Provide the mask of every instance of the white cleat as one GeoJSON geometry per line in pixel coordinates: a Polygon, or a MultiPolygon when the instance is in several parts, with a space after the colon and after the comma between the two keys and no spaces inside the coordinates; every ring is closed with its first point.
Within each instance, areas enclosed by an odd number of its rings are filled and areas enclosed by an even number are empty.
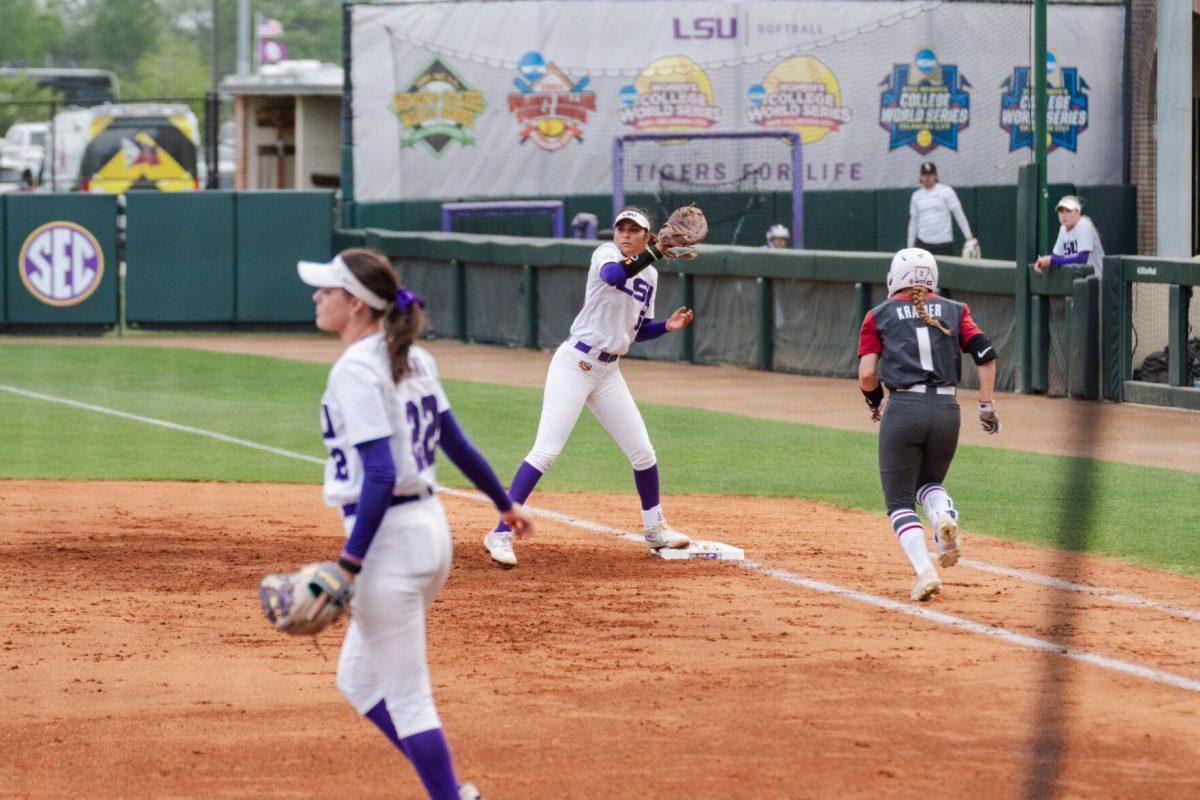
{"type": "Polygon", "coordinates": [[[664,548],[679,549],[687,547],[690,542],[689,537],[673,529],[664,520],[651,527],[644,530],[645,541],[651,549],[656,550],[664,548]]]}
{"type": "Polygon", "coordinates": [[[459,788],[459,796],[460,800],[483,800],[483,796],[473,783],[462,783],[459,788]]]}
{"type": "Polygon", "coordinates": [[[934,539],[937,550],[939,564],[944,568],[950,567],[956,564],[960,557],[960,550],[961,538],[957,521],[957,516],[954,512],[944,511],[939,513],[934,528],[934,539]]]}
{"type": "Polygon", "coordinates": [[[915,601],[925,601],[931,598],[935,594],[939,593],[941,586],[941,581],[935,569],[931,568],[919,574],[913,585],[911,593],[911,599],[915,601]]]}
{"type": "Polygon", "coordinates": [[[513,547],[513,532],[492,531],[485,535],[483,543],[494,561],[505,569],[510,569],[516,566],[517,560],[513,547]]]}

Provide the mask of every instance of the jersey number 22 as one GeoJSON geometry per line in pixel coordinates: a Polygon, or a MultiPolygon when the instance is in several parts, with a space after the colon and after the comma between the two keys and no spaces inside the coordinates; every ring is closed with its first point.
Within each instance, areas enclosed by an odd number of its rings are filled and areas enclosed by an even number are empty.
{"type": "Polygon", "coordinates": [[[412,450],[418,471],[423,471],[434,464],[439,438],[440,419],[438,414],[436,399],[432,394],[421,397],[420,406],[411,401],[406,404],[406,412],[411,431],[412,450]]]}

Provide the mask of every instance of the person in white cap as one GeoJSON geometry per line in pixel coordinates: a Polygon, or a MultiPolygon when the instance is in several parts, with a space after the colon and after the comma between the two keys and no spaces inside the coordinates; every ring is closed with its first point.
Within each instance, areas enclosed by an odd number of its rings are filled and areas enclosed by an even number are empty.
{"type": "Polygon", "coordinates": [[[1078,264],[1086,264],[1093,268],[1097,276],[1102,276],[1104,252],[1099,234],[1090,218],[1082,214],[1082,201],[1078,196],[1066,195],[1057,204],[1056,209],[1060,223],[1060,230],[1051,254],[1041,256],[1036,260],[1035,269],[1040,273],[1044,272],[1051,266],[1078,264]]]}
{"type": "MultiPolygon", "coordinates": [[[[346,348],[330,371],[320,409],[322,437],[329,454],[324,471],[325,503],[339,508],[347,538],[337,562],[345,580],[353,583],[352,615],[340,653],[335,682],[355,710],[378,728],[413,765],[431,800],[480,800],[474,784],[458,782],[434,700],[426,656],[425,613],[448,578],[453,549],[447,519],[436,492],[435,462],[439,449],[493,502],[508,523],[522,535],[533,533],[531,518],[509,498],[489,465],[457,424],[431,354],[414,343],[425,322],[424,301],[399,283],[389,259],[376,251],[350,248],[327,262],[298,262],[298,275],[314,288],[315,322],[319,330],[336,333],[346,348]]],[[[310,616],[315,616],[329,596],[321,594],[310,616]]]]}
{"type": "MultiPolygon", "coordinates": [[[[681,306],[664,321],[653,320],[658,274],[652,263],[662,258],[695,258],[695,248],[658,248],[648,213],[641,209],[627,206],[615,216],[613,241],[603,243],[592,253],[583,307],[572,324],[569,338],[560,345],[551,361],[546,380],[542,410],[535,443],[515,473],[508,492],[513,501],[523,504],[560,454],[585,404],[630,460],[640,501],[645,542],[653,549],[686,547],[691,540],[667,524],[661,507],[656,456],[641,415],[619,369],[619,361],[634,341],[647,341],[689,325],[693,319],[693,311],[681,306]]],[[[495,562],[506,569],[517,564],[511,528],[503,518],[484,538],[484,545],[495,562]]]]}
{"type": "Polygon", "coordinates": [[[766,231],[766,242],[763,246],[763,249],[785,249],[789,247],[790,232],[783,224],[774,224],[766,231]]]}
{"type": "Polygon", "coordinates": [[[921,188],[913,192],[910,201],[910,216],[907,235],[907,248],[917,247],[936,255],[954,255],[952,219],[956,221],[968,243],[974,242],[974,238],[960,201],[952,188],[939,182],[936,166],[933,162],[924,162],[920,168],[920,178],[921,188]]]}

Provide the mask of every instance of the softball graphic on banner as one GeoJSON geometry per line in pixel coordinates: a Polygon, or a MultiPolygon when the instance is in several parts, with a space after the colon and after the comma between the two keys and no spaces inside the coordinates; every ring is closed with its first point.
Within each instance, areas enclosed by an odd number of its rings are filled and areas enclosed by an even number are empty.
{"type": "Polygon", "coordinates": [[[819,141],[851,121],[853,111],[843,105],[841,89],[836,76],[828,66],[814,56],[800,56],[787,59],[773,67],[760,82],[749,87],[747,117],[750,122],[767,129],[792,129],[800,133],[803,145],[819,141]]]}
{"type": "Polygon", "coordinates": [[[586,76],[577,81],[571,79],[553,63],[547,64],[539,52],[528,52],[522,56],[518,68],[519,75],[513,82],[518,91],[508,95],[508,107],[521,125],[520,140],[522,144],[532,140],[540,148],[547,151],[557,151],[573,140],[583,142],[583,126],[587,122],[588,112],[596,112],[596,97],[594,92],[585,90],[591,79],[586,76]]]}
{"type": "Polygon", "coordinates": [[[705,129],[712,127],[721,120],[721,109],[716,105],[714,92],[710,79],[701,66],[686,56],[678,55],[660,58],[646,66],[632,83],[621,88],[617,93],[622,107],[617,112],[620,121],[638,131],[705,129]]]}

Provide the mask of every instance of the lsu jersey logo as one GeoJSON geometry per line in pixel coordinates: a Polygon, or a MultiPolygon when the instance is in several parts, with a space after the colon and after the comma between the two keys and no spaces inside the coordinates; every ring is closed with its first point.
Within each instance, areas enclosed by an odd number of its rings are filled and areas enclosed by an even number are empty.
{"type": "Polygon", "coordinates": [[[583,372],[590,372],[592,365],[587,362],[583,360],[579,360],[578,365],[583,372]]]}

